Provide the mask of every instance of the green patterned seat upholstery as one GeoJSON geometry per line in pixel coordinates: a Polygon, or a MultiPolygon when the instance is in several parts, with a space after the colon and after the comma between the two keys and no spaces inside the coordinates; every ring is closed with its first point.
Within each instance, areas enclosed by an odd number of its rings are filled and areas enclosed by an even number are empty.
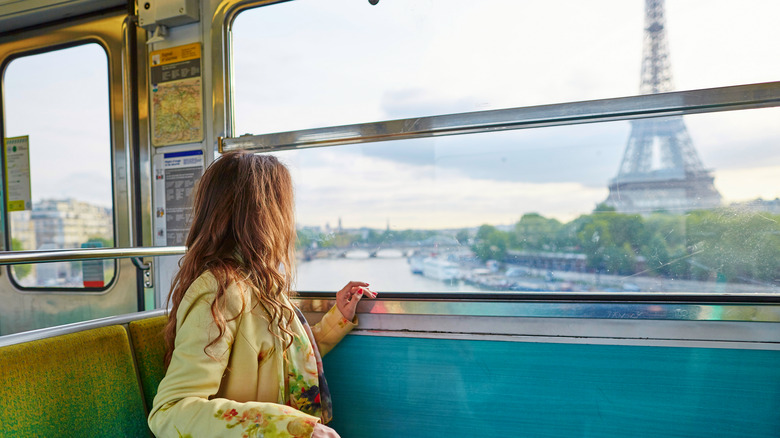
{"type": "Polygon", "coordinates": [[[164,361],[165,346],[162,332],[168,316],[155,317],[129,322],[129,330],[136,359],[147,409],[151,409],[153,399],[156,394],[158,386],[165,374],[164,361]]]}
{"type": "Polygon", "coordinates": [[[0,373],[3,377],[0,392],[1,407],[0,412],[0,434],[4,436],[25,437],[136,437],[149,436],[144,407],[126,329],[119,324],[0,348],[0,373]]]}

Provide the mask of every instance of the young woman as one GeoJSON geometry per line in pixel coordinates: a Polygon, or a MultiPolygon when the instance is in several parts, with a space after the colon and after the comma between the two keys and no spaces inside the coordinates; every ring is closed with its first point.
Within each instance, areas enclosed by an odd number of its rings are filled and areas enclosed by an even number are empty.
{"type": "Polygon", "coordinates": [[[294,263],[295,228],[292,180],[288,170],[276,158],[239,151],[224,154],[207,169],[199,182],[194,200],[193,220],[186,243],[188,250],[175,277],[170,297],[172,306],[165,332],[167,372],[159,386],[149,418],[150,427],[157,437],[333,437],[339,437],[334,430],[324,425],[330,418],[330,399],[322,372],[320,354],[325,354],[356,325],[355,308],[362,296],[376,297],[365,282],[351,281],[337,293],[336,304],[315,327],[310,327],[289,299],[294,263]]]}

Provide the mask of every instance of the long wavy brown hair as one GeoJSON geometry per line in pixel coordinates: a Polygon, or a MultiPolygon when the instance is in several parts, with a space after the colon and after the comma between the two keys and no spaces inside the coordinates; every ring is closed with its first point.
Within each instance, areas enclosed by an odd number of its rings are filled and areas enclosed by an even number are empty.
{"type": "Polygon", "coordinates": [[[294,312],[283,295],[289,296],[294,264],[295,238],[293,188],[290,174],[287,168],[271,155],[257,155],[244,151],[235,151],[224,154],[208,167],[197,185],[194,198],[193,219],[186,242],[187,251],[180,263],[180,268],[174,279],[168,301],[171,307],[164,333],[166,347],[165,366],[170,363],[175,343],[178,308],[188,288],[203,272],[210,271],[215,277],[219,286],[210,310],[219,335],[204,347],[204,352],[219,341],[225,333],[227,320],[224,311],[226,306],[224,297],[230,283],[244,283],[270,314],[272,323],[279,327],[279,337],[289,346],[292,340],[290,325],[294,312]]]}

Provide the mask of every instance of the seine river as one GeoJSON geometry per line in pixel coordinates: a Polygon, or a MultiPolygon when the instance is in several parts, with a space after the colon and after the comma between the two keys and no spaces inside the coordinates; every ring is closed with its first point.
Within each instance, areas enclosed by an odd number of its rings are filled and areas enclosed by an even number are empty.
{"type": "MultiPolygon", "coordinates": [[[[407,258],[393,253],[385,253],[386,257],[369,258],[368,253],[357,251],[348,254],[346,258],[322,258],[309,261],[299,261],[298,266],[296,291],[338,291],[350,280],[364,281],[370,284],[370,288],[378,292],[478,292],[482,290],[476,286],[459,281],[454,283],[428,278],[412,273],[407,258]]],[[[635,276],[624,277],[605,275],[597,276],[593,274],[555,271],[556,282],[550,285],[554,290],[566,290],[583,291],[667,292],[731,294],[752,293],[780,293],[780,288],[774,285],[755,285],[736,283],[723,283],[691,281],[635,276]],[[567,289],[554,289],[569,284],[567,289]]],[[[537,285],[545,283],[537,273],[535,281],[537,285]]]]}
{"type": "Polygon", "coordinates": [[[401,292],[419,292],[480,291],[476,287],[459,282],[453,286],[446,282],[428,278],[411,273],[410,266],[405,257],[371,258],[363,257],[331,258],[316,259],[309,261],[299,262],[297,276],[297,291],[336,291],[340,289],[350,280],[364,281],[370,284],[370,289],[380,292],[384,291],[401,292]]]}

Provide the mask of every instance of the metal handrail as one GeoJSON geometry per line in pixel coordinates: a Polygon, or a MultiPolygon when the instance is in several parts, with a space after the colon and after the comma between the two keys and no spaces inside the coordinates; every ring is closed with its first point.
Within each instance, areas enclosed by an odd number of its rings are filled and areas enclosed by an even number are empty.
{"type": "Polygon", "coordinates": [[[715,88],[546,105],[513,108],[403,119],[256,135],[246,135],[234,138],[218,138],[219,152],[241,149],[264,152],[396,140],[531,128],[635,119],[640,118],[670,116],[780,106],[780,81],[773,82],[715,88]]]}
{"type": "Polygon", "coordinates": [[[187,251],[185,246],[173,246],[171,247],[147,247],[125,248],[96,248],[74,249],[41,250],[27,251],[8,251],[0,252],[0,265],[11,265],[33,263],[43,263],[69,261],[94,260],[126,258],[149,257],[172,255],[182,255],[187,251]]]}
{"type": "Polygon", "coordinates": [[[0,347],[24,343],[88,330],[116,325],[124,325],[131,322],[159,316],[166,315],[167,309],[156,309],[154,310],[146,311],[76,322],[59,326],[49,327],[0,336],[0,347]]]}

